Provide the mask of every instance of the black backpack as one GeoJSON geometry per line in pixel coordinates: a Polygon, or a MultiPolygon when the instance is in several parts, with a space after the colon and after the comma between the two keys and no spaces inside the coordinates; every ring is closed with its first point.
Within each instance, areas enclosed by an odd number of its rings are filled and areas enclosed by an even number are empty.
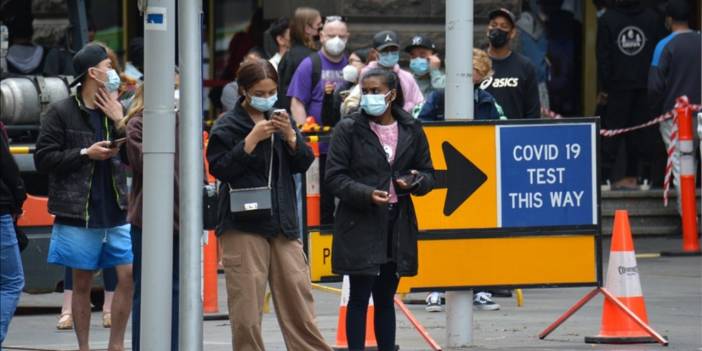
{"type": "Polygon", "coordinates": [[[287,95],[287,92],[295,72],[300,63],[308,56],[312,62],[312,86],[313,88],[318,84],[321,79],[321,59],[318,52],[309,53],[310,49],[303,47],[293,51],[297,47],[293,47],[282,58],[278,68],[279,81],[278,88],[278,99],[276,105],[279,108],[283,108],[290,111],[290,99],[287,95]],[[302,52],[306,50],[308,52],[302,52]]]}

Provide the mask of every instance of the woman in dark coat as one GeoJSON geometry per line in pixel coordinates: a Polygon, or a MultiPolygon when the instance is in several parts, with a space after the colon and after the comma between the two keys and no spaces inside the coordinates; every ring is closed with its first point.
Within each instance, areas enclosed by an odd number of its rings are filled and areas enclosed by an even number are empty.
{"type": "Polygon", "coordinates": [[[366,312],[369,298],[372,292],[375,306],[375,329],[379,350],[395,350],[395,318],[393,300],[401,276],[412,276],[417,274],[417,222],[410,194],[420,196],[430,192],[434,182],[433,169],[427,140],[420,123],[392,102],[397,98],[397,77],[393,72],[381,69],[372,69],[363,76],[360,83],[362,90],[361,110],[340,121],[335,128],[326,165],[326,188],[340,199],[334,225],[332,269],[335,273],[350,275],[350,294],[347,317],[347,333],[350,350],[360,350],[364,348],[366,312]]]}

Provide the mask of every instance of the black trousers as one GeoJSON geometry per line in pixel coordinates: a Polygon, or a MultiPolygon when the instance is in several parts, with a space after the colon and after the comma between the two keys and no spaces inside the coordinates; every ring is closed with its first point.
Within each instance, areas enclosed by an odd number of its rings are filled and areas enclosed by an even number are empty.
{"type": "MultiPolygon", "coordinates": [[[[625,159],[626,165],[621,165],[624,170],[624,177],[639,177],[650,178],[650,172],[652,156],[660,152],[660,146],[657,128],[651,127],[613,137],[602,137],[602,173],[603,179],[618,180],[614,172],[617,165],[617,158],[621,147],[625,146],[625,159]]],[[[602,120],[602,129],[617,129],[629,127],[643,123],[656,116],[650,116],[648,105],[646,89],[609,91],[606,111],[602,120]]]]}
{"type": "Polygon", "coordinates": [[[346,328],[349,350],[364,350],[365,346],[366,322],[368,302],[371,293],[373,297],[375,313],[374,318],[375,335],[378,343],[378,350],[383,351],[395,350],[395,341],[396,325],[394,305],[394,297],[400,279],[396,273],[396,265],[393,261],[380,266],[380,276],[350,276],[350,294],[346,319],[346,328]]]}
{"type": "Polygon", "coordinates": [[[349,347],[349,351],[365,349],[365,342],[367,309],[369,298],[372,293],[374,304],[374,321],[375,333],[379,351],[395,351],[396,323],[394,305],[394,298],[399,282],[396,263],[392,261],[394,243],[393,238],[394,226],[398,213],[398,208],[392,205],[389,208],[389,217],[387,239],[387,250],[388,263],[380,265],[380,272],[378,276],[364,275],[350,275],[350,292],[346,320],[346,329],[349,347]]]}

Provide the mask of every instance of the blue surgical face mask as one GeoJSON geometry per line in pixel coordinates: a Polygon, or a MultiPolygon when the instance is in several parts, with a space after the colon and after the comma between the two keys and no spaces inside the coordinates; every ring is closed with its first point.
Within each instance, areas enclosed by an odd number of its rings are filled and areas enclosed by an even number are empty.
{"type": "Polygon", "coordinates": [[[361,100],[361,109],[369,115],[376,117],[382,115],[386,111],[389,104],[385,99],[390,92],[384,94],[363,94],[361,100]]]}
{"type": "Polygon", "coordinates": [[[428,73],[429,71],[429,63],[427,59],[425,58],[417,57],[419,58],[415,58],[410,61],[410,70],[412,71],[414,75],[418,76],[422,76],[428,73]]]}
{"type": "Polygon", "coordinates": [[[386,52],[380,53],[379,57],[379,61],[378,61],[381,66],[388,68],[393,67],[399,60],[399,51],[392,51],[390,52],[386,52]]]}
{"type": "Polygon", "coordinates": [[[107,81],[103,82],[105,87],[108,92],[114,92],[118,90],[121,83],[121,79],[117,73],[114,69],[110,69],[106,71],[107,81]]]}
{"type": "Polygon", "coordinates": [[[250,96],[250,106],[257,110],[261,112],[265,112],[271,110],[277,101],[277,95],[273,95],[267,98],[254,96],[250,96]]]}

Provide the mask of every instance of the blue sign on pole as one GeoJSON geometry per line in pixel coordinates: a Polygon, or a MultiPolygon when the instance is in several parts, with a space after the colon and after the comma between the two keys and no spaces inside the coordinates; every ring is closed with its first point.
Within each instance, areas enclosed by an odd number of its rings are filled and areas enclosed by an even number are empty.
{"type": "Polygon", "coordinates": [[[533,125],[497,126],[498,164],[499,179],[498,192],[498,220],[502,227],[528,227],[551,226],[597,225],[596,191],[595,140],[596,133],[594,124],[556,124],[554,125],[533,125]]]}

